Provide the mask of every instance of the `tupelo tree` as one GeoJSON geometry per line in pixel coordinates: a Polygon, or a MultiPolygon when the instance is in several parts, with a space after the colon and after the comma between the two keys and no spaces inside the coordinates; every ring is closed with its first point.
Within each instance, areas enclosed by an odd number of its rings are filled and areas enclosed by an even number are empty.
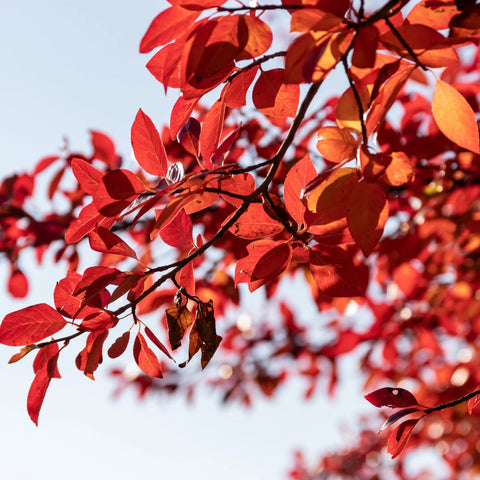
{"type": "Polygon", "coordinates": [[[28,294],[28,280],[21,260],[24,249],[34,250],[39,263],[49,249],[68,269],[53,290],[53,302],[33,305],[8,314],[0,325],[0,343],[21,348],[9,361],[14,363],[33,351],[34,378],[27,397],[28,413],[35,424],[51,379],[60,377],[57,363],[63,348],[77,349],[76,367],[91,379],[103,358],[132,354],[141,373],[128,379],[120,369],[111,370],[121,389],[135,386],[141,396],[155,392],[193,394],[196,379],[180,371],[198,352],[203,370],[215,355],[221,365],[220,377],[202,373],[226,400],[250,404],[257,393],[273,398],[277,387],[297,376],[306,379],[305,398],[311,397],[322,379],[334,394],[339,358],[357,351],[368,399],[373,406],[399,409],[384,418],[389,434],[376,435],[366,423],[356,446],[321,458],[312,468],[299,453],[289,476],[296,480],[323,478],[410,478],[404,454],[392,463],[379,454],[385,447],[394,458],[404,451],[433,446],[454,479],[480,470],[479,356],[480,308],[480,151],[478,125],[480,7],[475,2],[442,0],[368,2],[345,0],[284,0],[274,3],[211,0],[169,0],[169,6],[154,19],[140,42],[140,53],[154,52],[146,66],[164,88],[179,91],[168,125],[159,130],[140,108],[130,131],[137,168],[125,168],[112,140],[104,133],[91,131],[92,154],[69,151],[40,159],[32,172],[12,175],[1,182],[0,248],[11,265],[7,287],[12,297],[23,298],[28,294]],[[294,281],[309,294],[322,315],[316,320],[304,318],[294,300],[281,295],[281,287],[294,281]],[[242,284],[251,292],[262,288],[272,313],[265,318],[234,317],[249,294],[242,284]],[[49,211],[37,219],[31,212],[32,201],[46,194],[49,211]],[[48,186],[46,193],[35,189],[39,176],[48,186]],[[93,258],[91,251],[100,252],[94,265],[78,268],[93,258]],[[337,91],[323,85],[333,75],[337,91]]]}

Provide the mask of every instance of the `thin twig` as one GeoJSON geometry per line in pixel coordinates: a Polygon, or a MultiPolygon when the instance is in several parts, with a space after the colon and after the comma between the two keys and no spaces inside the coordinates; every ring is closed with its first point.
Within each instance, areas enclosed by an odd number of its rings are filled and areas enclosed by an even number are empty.
{"type": "Polygon", "coordinates": [[[424,410],[424,413],[428,414],[433,412],[442,410],[455,406],[459,404],[467,401],[476,396],[480,394],[480,389],[478,389],[464,396],[450,402],[444,403],[428,409],[424,410]]]}
{"type": "Polygon", "coordinates": [[[415,62],[417,65],[421,67],[424,71],[428,71],[428,68],[423,65],[416,54],[410,46],[400,34],[388,17],[385,20],[385,21],[390,29],[394,35],[404,47],[415,62]]]}
{"type": "Polygon", "coordinates": [[[342,59],[342,63],[344,67],[345,72],[356,101],[359,112],[359,118],[361,123],[362,137],[362,143],[366,144],[368,142],[366,126],[364,120],[364,111],[360,96],[358,91],[351,77],[351,74],[348,68],[346,57],[344,56],[342,59]]]}

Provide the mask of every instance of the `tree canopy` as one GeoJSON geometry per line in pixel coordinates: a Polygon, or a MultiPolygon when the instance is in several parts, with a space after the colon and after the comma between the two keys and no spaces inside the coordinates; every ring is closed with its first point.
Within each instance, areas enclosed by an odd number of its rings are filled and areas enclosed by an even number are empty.
{"type": "Polygon", "coordinates": [[[297,378],[304,379],[307,400],[321,389],[335,396],[340,358],[354,354],[365,381],[366,398],[372,405],[373,420],[367,422],[355,445],[321,457],[317,465],[307,465],[299,452],[290,471],[291,480],[311,480],[336,474],[341,478],[408,478],[408,452],[432,447],[453,478],[469,478],[480,470],[479,416],[480,250],[480,150],[478,122],[480,6],[469,0],[408,1],[296,0],[263,3],[216,0],[173,0],[152,22],[140,42],[140,52],[150,55],[146,68],[176,99],[168,125],[156,126],[141,106],[131,126],[131,143],[137,166],[128,169],[108,134],[91,130],[91,152],[66,151],[40,159],[30,172],[13,174],[1,182],[0,249],[11,265],[6,287],[11,296],[22,299],[28,295],[28,269],[22,260],[24,251],[33,249],[40,263],[48,250],[67,272],[52,288],[53,299],[7,314],[0,326],[0,343],[18,348],[9,363],[33,357],[34,378],[27,396],[27,411],[35,425],[50,382],[58,378],[63,349],[76,350],[76,367],[92,380],[103,359],[132,355],[141,373],[128,379],[121,368],[111,370],[121,388],[135,388],[140,396],[157,393],[194,395],[196,382],[208,382],[222,393],[224,401],[250,405],[258,394],[273,398],[278,388],[297,378]],[[271,315],[247,315],[241,311],[251,292],[262,289],[271,315]],[[307,291],[319,310],[315,318],[305,318],[295,300],[298,287],[307,291]],[[31,205],[41,197],[49,211],[37,218],[31,205]],[[199,363],[203,373],[185,376],[184,366],[193,371],[199,363]],[[207,367],[211,361],[220,364],[218,376],[207,367]]]}

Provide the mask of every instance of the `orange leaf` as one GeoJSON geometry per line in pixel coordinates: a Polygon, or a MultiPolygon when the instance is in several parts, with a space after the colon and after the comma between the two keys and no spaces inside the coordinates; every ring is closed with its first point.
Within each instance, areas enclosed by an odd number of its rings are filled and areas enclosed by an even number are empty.
{"type": "Polygon", "coordinates": [[[354,187],[349,200],[347,211],[347,223],[351,234],[357,244],[361,249],[364,255],[367,256],[372,252],[382,235],[385,224],[388,218],[388,203],[384,192],[377,184],[369,183],[365,181],[361,181],[354,187]]]}
{"type": "Polygon", "coordinates": [[[318,151],[330,162],[337,163],[355,158],[358,146],[358,143],[355,138],[347,129],[330,126],[320,128],[317,134],[318,138],[317,147],[318,151]]]}
{"type": "Polygon", "coordinates": [[[437,79],[436,85],[432,101],[432,111],[434,119],[439,129],[446,137],[459,146],[476,153],[480,153],[478,125],[473,110],[466,100],[454,87],[439,79],[437,79]]]}
{"type": "Polygon", "coordinates": [[[300,227],[304,222],[304,217],[306,208],[301,199],[302,190],[318,175],[311,159],[308,155],[292,166],[287,175],[284,184],[284,200],[286,209],[291,216],[297,223],[300,227]]]}
{"type": "Polygon", "coordinates": [[[300,91],[299,86],[294,84],[284,84],[284,78],[285,70],[281,69],[271,69],[273,70],[263,71],[255,84],[252,95],[253,101],[256,108],[266,115],[277,117],[295,117],[299,101],[300,91]]]}

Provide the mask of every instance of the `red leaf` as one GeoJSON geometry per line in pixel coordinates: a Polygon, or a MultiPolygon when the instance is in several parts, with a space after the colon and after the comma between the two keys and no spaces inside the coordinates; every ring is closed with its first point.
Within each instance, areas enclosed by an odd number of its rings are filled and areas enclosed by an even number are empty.
{"type": "Polygon", "coordinates": [[[118,323],[118,318],[111,312],[101,311],[84,317],[84,319],[81,324],[81,329],[89,331],[104,330],[112,328],[118,323]]]}
{"type": "Polygon", "coordinates": [[[102,359],[102,355],[103,345],[108,335],[108,330],[98,330],[92,332],[88,335],[85,347],[76,358],[76,365],[79,370],[83,371],[86,376],[93,380],[94,380],[94,373],[102,359]]]}
{"type": "Polygon", "coordinates": [[[28,393],[27,402],[27,411],[32,421],[38,426],[38,421],[39,413],[49,385],[50,381],[56,370],[56,366],[58,358],[58,354],[49,360],[47,364],[37,372],[28,393]]]}
{"type": "Polygon", "coordinates": [[[73,158],[71,165],[72,170],[83,191],[89,195],[93,195],[98,188],[101,181],[105,173],[92,166],[91,164],[81,159],[77,158],[73,158]]]}
{"type": "Polygon", "coordinates": [[[91,130],[91,142],[94,148],[93,158],[101,160],[107,165],[112,168],[116,167],[118,163],[119,158],[116,152],[114,143],[110,137],[103,133],[97,131],[91,130]]]}
{"type": "Polygon", "coordinates": [[[398,426],[391,434],[389,438],[387,452],[392,455],[392,459],[398,456],[403,450],[405,448],[414,428],[420,419],[410,419],[412,420],[407,420],[398,426]]]}
{"type": "Polygon", "coordinates": [[[368,256],[373,250],[382,236],[384,227],[388,218],[388,203],[384,192],[377,184],[360,181],[354,188],[350,196],[347,211],[347,222],[349,230],[356,243],[361,249],[364,255],[368,256]]]}
{"type": "Polygon", "coordinates": [[[235,284],[248,283],[249,289],[252,293],[261,286],[273,280],[281,274],[288,266],[291,256],[291,247],[283,241],[262,240],[258,240],[247,245],[248,255],[240,259],[237,263],[235,271],[235,284]],[[273,261],[272,259],[276,254],[280,255],[273,261]]]}
{"type": "Polygon", "coordinates": [[[135,339],[133,352],[135,360],[140,369],[146,374],[150,376],[158,378],[162,378],[162,374],[160,364],[158,359],[154,352],[149,348],[143,335],[139,332],[135,339]]]}
{"type": "Polygon", "coordinates": [[[133,172],[123,169],[119,169],[108,172],[103,178],[93,196],[93,202],[98,212],[107,217],[114,217],[123,211],[133,200],[146,191],[145,187],[138,177],[133,172]]]}
{"type": "Polygon", "coordinates": [[[208,111],[205,117],[200,134],[200,148],[203,160],[208,169],[212,168],[211,158],[218,146],[222,134],[225,112],[225,101],[223,95],[219,100],[218,99],[208,111]]]}
{"type": "Polygon", "coordinates": [[[419,405],[415,397],[408,391],[404,389],[385,387],[365,395],[365,399],[377,407],[386,406],[392,408],[400,408],[413,406],[417,406],[419,405]]]}
{"type": "Polygon", "coordinates": [[[52,335],[60,330],[66,325],[66,321],[57,311],[47,304],[42,303],[24,308],[6,315],[0,327],[0,343],[12,346],[20,346],[32,344],[40,341],[52,335]]]}
{"type": "Polygon", "coordinates": [[[28,280],[24,273],[20,270],[16,269],[11,272],[8,282],[8,290],[11,295],[16,298],[24,298],[28,293],[29,287],[28,280]]]}
{"type": "Polygon", "coordinates": [[[224,94],[226,105],[231,108],[240,108],[246,104],[246,96],[247,92],[255,78],[259,68],[257,65],[256,67],[239,72],[225,87],[224,94]]]}
{"type": "Polygon", "coordinates": [[[252,203],[228,231],[241,238],[248,239],[257,239],[257,238],[276,234],[284,230],[283,225],[269,216],[265,211],[262,204],[256,203],[252,203]]]}
{"type": "Polygon", "coordinates": [[[160,236],[164,242],[169,245],[180,249],[189,246],[193,244],[192,229],[192,222],[189,215],[188,216],[182,208],[171,222],[160,230],[160,236]]]}
{"type": "Polygon", "coordinates": [[[36,175],[46,169],[56,161],[60,159],[61,157],[57,155],[53,155],[55,156],[49,156],[42,158],[36,165],[33,174],[36,175]]]}
{"type": "Polygon", "coordinates": [[[336,297],[345,297],[364,296],[368,283],[369,273],[368,267],[362,264],[355,265],[350,254],[341,248],[337,247],[333,247],[315,246],[310,252],[310,269],[319,289],[329,295],[336,297]]]}
{"type": "Polygon", "coordinates": [[[78,218],[72,221],[65,233],[65,240],[67,244],[71,244],[76,243],[82,239],[86,235],[100,225],[108,229],[112,227],[116,220],[114,217],[108,218],[100,214],[91,202],[80,211],[78,218]]]}
{"type": "Polygon", "coordinates": [[[131,141],[134,154],[136,159],[144,170],[153,175],[165,177],[168,169],[166,152],[161,138],[155,126],[150,118],[140,109],[137,114],[131,129],[131,141]]]}
{"type": "Polygon", "coordinates": [[[449,139],[456,144],[466,149],[476,153],[480,153],[478,125],[473,110],[465,98],[453,87],[444,81],[437,79],[434,93],[432,101],[432,112],[434,120],[442,133],[449,139]]]}
{"type": "Polygon", "coordinates": [[[145,332],[148,338],[168,357],[173,360],[175,360],[173,358],[167,349],[160,341],[151,330],[147,327],[145,327],[145,332]]]}
{"type": "MultiPolygon", "coordinates": [[[[43,368],[47,368],[50,360],[59,355],[59,348],[58,343],[52,343],[39,349],[33,363],[33,369],[35,374],[39,372],[43,368]]],[[[51,374],[51,378],[61,378],[59,371],[56,365],[51,374]]]]}
{"type": "MultiPolygon", "coordinates": [[[[96,306],[92,307],[84,305],[83,294],[74,295],[77,286],[82,279],[82,275],[73,271],[69,271],[65,277],[57,283],[54,292],[54,302],[58,312],[69,318],[82,318],[91,314],[97,313],[99,308],[102,308],[102,302],[100,296],[98,296],[96,306]]],[[[94,303],[91,299],[89,303],[93,304],[94,303]]]]}
{"type": "Polygon", "coordinates": [[[118,236],[106,228],[100,226],[93,231],[89,233],[89,242],[90,246],[93,250],[105,253],[120,255],[136,259],[137,257],[135,251],[129,246],[118,236]]]}
{"type": "Polygon", "coordinates": [[[298,105],[300,92],[299,86],[295,84],[289,84],[287,85],[283,83],[285,70],[281,69],[272,69],[274,70],[263,71],[255,84],[252,95],[253,101],[256,108],[266,115],[277,117],[295,117],[298,105]]]}
{"type": "Polygon", "coordinates": [[[110,347],[107,352],[109,357],[113,359],[118,357],[122,355],[126,349],[128,345],[130,336],[130,331],[127,331],[122,335],[118,338],[115,341],[110,347]]]}
{"type": "Polygon", "coordinates": [[[284,185],[284,198],[286,209],[291,216],[297,223],[301,229],[302,224],[304,224],[304,217],[306,208],[301,199],[301,194],[304,189],[317,175],[316,171],[311,158],[307,155],[294,165],[289,171],[286,177],[284,185]]]}
{"type": "Polygon", "coordinates": [[[190,117],[192,112],[200,98],[186,99],[181,95],[177,100],[172,109],[170,120],[170,130],[171,138],[174,139],[176,138],[180,130],[190,117]]]}
{"type": "MultiPolygon", "coordinates": [[[[231,193],[237,195],[241,195],[245,196],[249,195],[254,191],[256,186],[254,177],[249,173],[242,173],[229,176],[222,176],[219,180],[218,186],[222,191],[231,193]]],[[[221,196],[225,200],[236,207],[240,206],[244,203],[243,199],[233,196],[227,194],[229,193],[222,193],[221,196]]]]}
{"type": "Polygon", "coordinates": [[[140,53],[147,53],[156,47],[163,45],[171,41],[176,39],[179,33],[187,29],[196,19],[201,13],[174,6],[168,8],[155,17],[141,41],[140,46],[140,53]]]}

